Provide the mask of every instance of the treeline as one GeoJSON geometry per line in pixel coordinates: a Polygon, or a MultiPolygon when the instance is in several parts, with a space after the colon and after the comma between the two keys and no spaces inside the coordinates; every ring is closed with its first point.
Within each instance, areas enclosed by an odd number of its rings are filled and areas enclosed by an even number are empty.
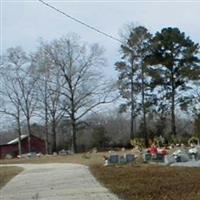
{"type": "MultiPolygon", "coordinates": [[[[184,118],[176,114],[184,110],[191,118],[190,122],[195,126],[194,132],[199,133],[200,73],[199,46],[177,28],[165,28],[153,35],[144,27],[130,27],[120,48],[122,57],[115,65],[119,75],[117,83],[109,80],[105,80],[102,68],[105,64],[103,48],[96,44],[90,45],[82,42],[78,36],[70,35],[48,42],[41,42],[36,51],[28,54],[19,47],[7,49],[6,55],[2,55],[0,99],[1,101],[0,112],[15,120],[16,128],[19,138],[22,133],[22,124],[26,123],[26,130],[29,136],[33,133],[33,123],[40,124],[43,128],[42,134],[46,142],[46,152],[58,151],[58,139],[67,134],[66,142],[74,152],[77,152],[77,142],[79,146],[89,141],[87,147],[93,146],[106,147],[119,144],[126,145],[130,139],[137,137],[143,138],[147,147],[149,139],[156,135],[162,135],[168,137],[177,136],[177,118],[184,118]],[[120,113],[125,112],[130,113],[130,122],[128,113],[124,119],[123,114],[113,114],[123,119],[119,124],[115,120],[102,124],[101,119],[109,121],[107,117],[95,117],[90,114],[94,111],[103,115],[99,110],[105,104],[116,102],[126,100],[120,106],[120,113]],[[154,124],[155,128],[150,128],[150,123],[154,124]],[[116,136],[112,130],[116,130],[116,136]]],[[[19,141],[19,155],[21,152],[21,145],[19,141]]],[[[30,138],[29,140],[29,151],[31,151],[30,138]]]]}
{"type": "MultiPolygon", "coordinates": [[[[130,120],[127,114],[119,113],[118,109],[114,109],[106,112],[98,113],[92,113],[84,120],[88,122],[83,126],[78,128],[77,147],[78,152],[90,151],[93,147],[101,150],[126,147],[127,148],[133,148],[130,144],[130,120]]],[[[170,116],[161,122],[159,117],[156,114],[152,115],[148,115],[147,120],[147,128],[149,135],[149,137],[152,141],[154,137],[158,138],[165,135],[166,141],[175,143],[183,143],[187,144],[189,139],[195,131],[194,129],[195,123],[188,118],[176,117],[177,125],[177,130],[178,134],[176,138],[173,138],[173,140],[169,141],[168,133],[170,132],[170,116]]],[[[70,121],[63,119],[62,118],[57,126],[56,135],[56,150],[53,151],[59,151],[63,149],[71,149],[71,142],[70,121]]],[[[0,133],[0,142],[4,144],[15,138],[19,136],[15,129],[11,125],[10,129],[0,133]]],[[[31,128],[32,134],[41,138],[45,139],[44,131],[46,126],[40,123],[32,123],[31,128]]],[[[138,117],[136,121],[136,125],[134,130],[136,138],[141,138],[142,133],[141,118],[142,117],[138,117]]],[[[53,153],[52,145],[53,141],[52,133],[50,130],[49,132],[49,146],[50,150],[49,153],[53,153]]],[[[21,130],[22,134],[27,134],[27,124],[22,124],[21,130]]],[[[51,124],[49,124],[49,130],[51,129],[51,124]]]]}

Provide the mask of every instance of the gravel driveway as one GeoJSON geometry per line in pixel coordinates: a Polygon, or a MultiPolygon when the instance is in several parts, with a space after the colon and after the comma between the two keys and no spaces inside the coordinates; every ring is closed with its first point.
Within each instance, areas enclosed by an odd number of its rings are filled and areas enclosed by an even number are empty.
{"type": "Polygon", "coordinates": [[[108,190],[98,183],[94,177],[91,174],[86,166],[74,164],[19,164],[14,166],[24,167],[22,168],[26,169],[21,173],[15,177],[4,187],[0,191],[0,199],[3,200],[66,200],[119,200],[115,195],[111,194],[108,190]]]}

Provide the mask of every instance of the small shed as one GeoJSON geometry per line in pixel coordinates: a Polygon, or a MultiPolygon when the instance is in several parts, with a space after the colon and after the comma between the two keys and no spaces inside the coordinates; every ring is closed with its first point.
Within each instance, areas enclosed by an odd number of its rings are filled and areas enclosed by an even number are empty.
{"type": "MultiPolygon", "coordinates": [[[[5,158],[8,154],[12,156],[13,157],[17,157],[18,153],[18,145],[19,139],[17,138],[14,139],[5,144],[0,145],[0,159],[1,159],[5,158]]],[[[45,152],[45,141],[42,139],[33,135],[31,135],[31,152],[34,152],[39,153],[39,152],[44,154],[45,152]]],[[[28,153],[28,135],[21,135],[21,140],[22,154],[28,153]]]]}

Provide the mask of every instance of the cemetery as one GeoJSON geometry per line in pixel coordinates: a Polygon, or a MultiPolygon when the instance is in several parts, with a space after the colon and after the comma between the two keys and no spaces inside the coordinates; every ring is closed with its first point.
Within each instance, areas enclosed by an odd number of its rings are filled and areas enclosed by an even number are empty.
{"type": "Polygon", "coordinates": [[[189,139],[188,144],[189,145],[180,144],[165,146],[167,145],[157,145],[157,143],[152,143],[152,144],[149,148],[145,148],[137,145],[136,144],[132,150],[127,152],[123,147],[120,151],[109,151],[103,156],[104,162],[104,166],[121,165],[138,163],[138,160],[140,160],[140,163],[155,164],[170,166],[181,166],[200,167],[200,146],[198,141],[195,143],[191,143],[189,139]]]}
{"type": "MultiPolygon", "coordinates": [[[[173,149],[168,149],[162,148],[164,149],[156,148],[156,152],[155,150],[151,148],[143,152],[143,157],[145,162],[155,162],[162,163],[168,165],[170,165],[174,163],[180,163],[193,161],[193,162],[196,167],[196,163],[200,160],[200,146],[184,147],[182,144],[182,147],[177,147],[173,149]]],[[[191,166],[192,168],[192,165],[191,166]]]]}
{"type": "MultiPolygon", "coordinates": [[[[1,160],[1,164],[27,163],[29,164],[50,164],[52,165],[58,163],[62,164],[73,163],[82,164],[88,166],[91,172],[104,186],[108,188],[121,199],[128,200],[136,199],[134,198],[139,196],[138,200],[150,200],[149,196],[153,197],[157,200],[163,200],[167,199],[178,200],[183,200],[183,197],[186,197],[185,200],[191,200],[189,195],[198,197],[199,187],[200,182],[199,178],[200,174],[199,146],[186,147],[180,146],[171,148],[159,148],[153,145],[150,148],[141,150],[136,147],[132,149],[113,149],[105,152],[100,152],[92,150],[90,152],[78,154],[73,154],[64,149],[53,155],[44,155],[26,158],[22,158],[1,160]],[[179,184],[179,188],[176,188],[175,184],[179,184]]],[[[0,179],[1,175],[5,178],[5,174],[0,173],[0,179]]],[[[199,200],[198,198],[193,200],[199,200]]]]}
{"type": "Polygon", "coordinates": [[[189,1],[185,0],[169,0],[89,1],[85,0],[77,1],[29,0],[2,0],[0,6],[1,18],[0,87],[0,200],[200,200],[200,34],[199,20],[200,16],[200,0],[189,1]]]}

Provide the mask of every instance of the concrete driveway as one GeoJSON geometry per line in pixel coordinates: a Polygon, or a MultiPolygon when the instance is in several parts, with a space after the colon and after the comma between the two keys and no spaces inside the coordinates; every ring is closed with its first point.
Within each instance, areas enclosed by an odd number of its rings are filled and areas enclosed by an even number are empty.
{"type": "Polygon", "coordinates": [[[110,193],[109,191],[96,181],[96,180],[91,174],[86,166],[74,164],[19,164],[14,166],[24,167],[22,168],[26,169],[21,173],[15,177],[4,187],[0,191],[0,199],[3,200],[119,200],[116,196],[110,193]]]}

